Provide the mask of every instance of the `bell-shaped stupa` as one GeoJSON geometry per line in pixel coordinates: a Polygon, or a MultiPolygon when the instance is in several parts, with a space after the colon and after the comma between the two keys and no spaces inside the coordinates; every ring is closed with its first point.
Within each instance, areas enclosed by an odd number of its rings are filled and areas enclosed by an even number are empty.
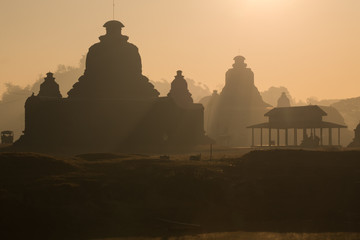
{"type": "Polygon", "coordinates": [[[193,100],[191,96],[191,94],[188,89],[188,85],[183,75],[182,76],[182,71],[178,70],[174,80],[172,82],[170,91],[167,96],[174,100],[177,105],[179,106],[186,107],[193,104],[193,100]]]}
{"type": "Polygon", "coordinates": [[[142,67],[141,58],[137,47],[129,42],[127,36],[122,35],[122,29],[124,26],[121,22],[113,20],[103,24],[106,29],[106,34],[100,37],[100,42],[90,47],[86,60],[86,69],[83,76],[80,77],[78,81],[68,93],[69,98],[96,98],[119,99],[149,99],[158,97],[159,93],[150,82],[148,78],[142,75],[142,67]]]}
{"type": "Polygon", "coordinates": [[[254,75],[252,71],[245,62],[245,58],[241,56],[236,56],[234,60],[233,68],[229,69],[226,74],[225,86],[216,101],[218,101],[207,108],[214,108],[212,109],[206,109],[207,113],[211,113],[212,117],[211,124],[207,124],[208,128],[206,132],[220,144],[235,146],[249,146],[251,139],[247,130],[246,126],[251,123],[264,120],[263,116],[267,109],[270,105],[264,102],[257,88],[254,83],[254,75]]]}
{"type": "Polygon", "coordinates": [[[53,78],[53,73],[49,72],[48,71],[46,79],[45,77],[44,80],[44,81],[40,86],[40,90],[38,96],[41,97],[58,98],[62,98],[62,96],[59,89],[59,85],[56,82],[54,76],[53,78]]]}

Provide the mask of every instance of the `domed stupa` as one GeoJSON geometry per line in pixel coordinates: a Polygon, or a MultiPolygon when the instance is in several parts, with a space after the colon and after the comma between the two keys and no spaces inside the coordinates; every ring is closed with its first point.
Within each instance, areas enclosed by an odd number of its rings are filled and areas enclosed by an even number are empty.
{"type": "Polygon", "coordinates": [[[62,96],[59,89],[59,85],[56,82],[54,76],[53,78],[53,73],[49,72],[48,71],[46,79],[45,77],[44,80],[44,81],[40,86],[40,90],[38,96],[41,97],[58,98],[62,98],[62,96]]]}
{"type": "Polygon", "coordinates": [[[169,94],[168,92],[168,97],[169,97],[175,101],[179,106],[183,106],[185,107],[193,104],[193,100],[191,96],[191,94],[188,89],[188,85],[183,75],[181,70],[178,70],[176,75],[175,78],[171,84],[171,88],[169,94]]]}
{"type": "Polygon", "coordinates": [[[129,42],[127,36],[122,35],[122,29],[124,26],[121,22],[114,20],[105,22],[106,34],[100,37],[100,42],[95,44],[90,47],[86,59],[86,68],[84,74],[80,77],[78,82],[74,84],[73,88],[68,92],[69,98],[88,98],[129,99],[149,99],[158,97],[159,93],[149,81],[149,79],[142,74],[142,64],[140,55],[137,47],[129,42]]]}
{"type": "MultiPolygon", "coordinates": [[[[207,107],[206,112],[211,114],[212,117],[211,124],[207,124],[207,133],[220,144],[235,146],[249,146],[250,144],[251,138],[246,128],[247,125],[253,122],[261,121],[265,118],[263,116],[269,104],[264,102],[257,88],[254,83],[254,74],[245,62],[245,57],[241,56],[235,56],[233,67],[226,72],[225,86],[220,94],[212,104],[207,107]]],[[[210,116],[204,116],[207,118],[210,116]]]]}

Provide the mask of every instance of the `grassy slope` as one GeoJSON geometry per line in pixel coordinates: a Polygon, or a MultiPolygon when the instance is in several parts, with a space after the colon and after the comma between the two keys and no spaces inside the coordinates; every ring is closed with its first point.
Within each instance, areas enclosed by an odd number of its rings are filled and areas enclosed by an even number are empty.
{"type": "Polygon", "coordinates": [[[180,160],[159,160],[154,157],[106,154],[89,154],[63,160],[43,155],[24,153],[0,153],[0,234],[16,236],[36,236],[40,239],[65,239],[96,238],[140,235],[145,236],[195,232],[250,231],[272,231],[321,232],[358,231],[360,227],[360,152],[325,152],[286,150],[252,152],[239,159],[195,162],[180,160]],[[173,224],[164,220],[200,225],[201,227],[173,224]]]}

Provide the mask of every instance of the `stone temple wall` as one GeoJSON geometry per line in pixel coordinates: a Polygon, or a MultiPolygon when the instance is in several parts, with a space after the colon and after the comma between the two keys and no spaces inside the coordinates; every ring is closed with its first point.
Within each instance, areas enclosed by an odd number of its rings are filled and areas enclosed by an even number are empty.
{"type": "Polygon", "coordinates": [[[52,99],[33,96],[28,99],[26,106],[24,134],[18,142],[25,146],[50,150],[82,151],[168,151],[186,149],[205,141],[203,122],[203,107],[199,104],[195,104],[190,108],[179,107],[171,98],[166,97],[154,99],[153,101],[119,100],[105,100],[99,101],[60,99],[52,99]]]}

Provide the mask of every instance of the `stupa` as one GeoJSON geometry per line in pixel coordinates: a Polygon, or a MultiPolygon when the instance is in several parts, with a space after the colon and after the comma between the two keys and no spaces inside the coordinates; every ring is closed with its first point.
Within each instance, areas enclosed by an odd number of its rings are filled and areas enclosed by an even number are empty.
{"type": "Polygon", "coordinates": [[[290,101],[285,92],[282,92],[282,94],[278,100],[277,107],[291,107],[290,101]]]}
{"type": "MultiPolygon", "coordinates": [[[[218,97],[215,95],[211,105],[207,106],[206,112],[212,116],[210,121],[208,123],[207,133],[220,144],[232,146],[249,146],[251,143],[251,137],[246,128],[247,124],[263,120],[263,116],[267,109],[270,105],[264,102],[259,92],[254,83],[254,74],[250,68],[247,68],[247,65],[243,56],[236,56],[234,60],[233,68],[229,69],[226,74],[225,85],[218,97]]],[[[211,116],[204,116],[208,119],[211,116]]]]}
{"type": "Polygon", "coordinates": [[[53,73],[49,72],[48,71],[46,79],[45,77],[44,80],[44,81],[40,86],[40,90],[38,96],[41,97],[60,98],[62,98],[62,96],[59,89],[59,85],[56,82],[54,76],[53,78],[53,73]]]}
{"type": "Polygon", "coordinates": [[[95,44],[89,48],[86,60],[86,69],[83,76],[80,77],[78,82],[74,84],[73,88],[68,92],[69,98],[116,98],[149,99],[158,97],[159,93],[149,81],[148,78],[142,75],[142,64],[140,55],[137,47],[129,42],[127,36],[122,35],[122,29],[124,26],[121,22],[113,20],[103,24],[106,29],[106,34],[100,37],[100,42],[95,44]]]}
{"type": "Polygon", "coordinates": [[[191,94],[188,89],[188,85],[183,75],[181,70],[180,69],[175,77],[175,78],[171,84],[171,88],[169,94],[168,92],[168,97],[169,97],[174,100],[176,104],[180,106],[184,106],[184,107],[193,105],[193,100],[191,96],[191,94]]]}

